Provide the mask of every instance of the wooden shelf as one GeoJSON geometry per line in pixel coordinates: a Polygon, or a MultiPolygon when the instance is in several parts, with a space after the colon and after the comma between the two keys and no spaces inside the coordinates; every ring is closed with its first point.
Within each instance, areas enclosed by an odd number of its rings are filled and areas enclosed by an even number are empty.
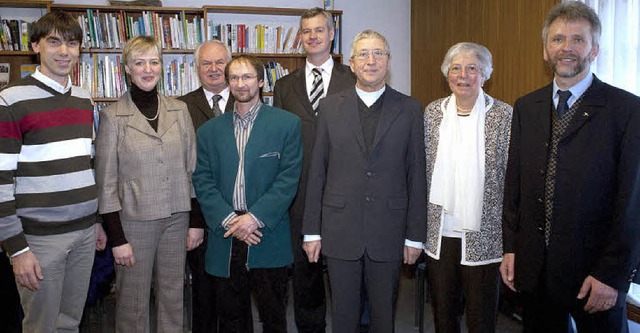
{"type": "Polygon", "coordinates": [[[102,98],[94,97],[92,98],[94,102],[114,102],[118,101],[119,98],[102,98]]]}
{"type": "Polygon", "coordinates": [[[115,11],[140,12],[144,11],[163,12],[172,12],[183,11],[190,14],[203,14],[203,10],[199,8],[191,7],[163,7],[141,6],[111,6],[89,5],[54,4],[50,4],[48,7],[50,11],[53,10],[84,11],[87,9],[99,10],[104,11],[115,11]]]}
{"type": "MultiPolygon", "coordinates": [[[[210,11],[218,13],[225,13],[248,14],[271,15],[295,16],[299,16],[308,9],[294,8],[286,8],[264,7],[242,6],[203,6],[204,11],[210,11]]],[[[342,10],[328,10],[329,13],[342,15],[342,10]]]]}
{"type": "Polygon", "coordinates": [[[0,56],[25,56],[36,55],[36,53],[32,51],[12,51],[0,50],[0,56]]]}
{"type": "Polygon", "coordinates": [[[52,0],[30,0],[12,1],[0,0],[0,7],[5,7],[28,8],[47,8],[51,3],[52,5],[52,0]]]}
{"type": "MultiPolygon", "coordinates": [[[[114,54],[121,54],[124,50],[117,48],[110,49],[102,48],[83,48],[80,52],[84,54],[105,54],[105,53],[109,54],[113,53],[114,54]]],[[[190,49],[163,49],[162,52],[164,54],[193,54],[194,50],[190,49]]]]}

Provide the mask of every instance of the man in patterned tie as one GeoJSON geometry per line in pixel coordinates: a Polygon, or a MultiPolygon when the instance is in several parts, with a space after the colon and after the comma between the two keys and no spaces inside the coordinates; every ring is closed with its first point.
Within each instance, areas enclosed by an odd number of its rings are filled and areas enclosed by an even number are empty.
{"type": "Polygon", "coordinates": [[[500,270],[507,287],[522,293],[524,304],[524,332],[570,332],[570,315],[575,321],[578,332],[628,332],[625,301],[627,289],[635,274],[640,252],[640,111],[640,98],[600,81],[591,71],[590,66],[598,54],[601,23],[596,13],[584,3],[570,1],[559,4],[548,13],[543,29],[543,56],[555,74],[552,83],[517,100],[514,108],[506,177],[503,219],[504,255],[500,270]]]}
{"type": "MultiPolygon", "coordinates": [[[[211,118],[218,116],[233,109],[234,99],[229,90],[224,73],[225,67],[232,57],[230,50],[225,44],[218,40],[211,40],[205,42],[197,47],[194,53],[199,78],[201,83],[201,87],[179,98],[186,103],[194,126],[196,130],[211,118]]],[[[189,232],[200,236],[187,239],[197,239],[196,243],[187,243],[187,262],[192,274],[193,313],[192,328],[192,333],[217,333],[217,325],[216,296],[212,277],[205,272],[204,264],[207,238],[204,232],[205,224],[197,199],[192,199],[192,209],[189,232]]]]}
{"type": "Polygon", "coordinates": [[[310,263],[302,247],[302,236],[301,229],[304,210],[305,195],[311,151],[313,145],[317,115],[316,109],[320,99],[353,86],[355,79],[349,67],[334,61],[330,54],[332,42],[334,38],[334,23],[330,13],[320,8],[312,8],[303,13],[300,20],[302,43],[307,55],[305,65],[277,81],[274,90],[274,106],[282,108],[299,116],[302,121],[303,158],[302,173],[296,197],[289,211],[291,219],[291,234],[294,257],[293,274],[293,291],[295,322],[299,333],[316,333],[325,331],[325,315],[326,311],[325,292],[322,267],[321,263],[310,263]]]}

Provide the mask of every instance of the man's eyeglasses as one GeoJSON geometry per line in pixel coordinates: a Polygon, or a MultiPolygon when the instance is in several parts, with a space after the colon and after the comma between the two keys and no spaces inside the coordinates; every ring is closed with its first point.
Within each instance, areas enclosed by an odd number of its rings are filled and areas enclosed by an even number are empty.
{"type": "Polygon", "coordinates": [[[257,78],[257,75],[248,74],[244,74],[240,76],[233,75],[229,76],[229,82],[233,83],[237,83],[240,79],[244,82],[247,82],[257,78]]]}
{"type": "Polygon", "coordinates": [[[459,74],[461,73],[463,68],[465,69],[466,73],[473,75],[480,73],[481,69],[482,68],[475,65],[468,65],[463,67],[462,65],[452,65],[449,69],[449,73],[454,74],[459,74]]]}
{"type": "Polygon", "coordinates": [[[390,52],[379,49],[374,49],[376,50],[370,50],[372,51],[366,50],[360,51],[354,54],[354,58],[358,59],[359,60],[367,60],[372,55],[375,60],[379,60],[389,55],[389,53],[390,52]]]}

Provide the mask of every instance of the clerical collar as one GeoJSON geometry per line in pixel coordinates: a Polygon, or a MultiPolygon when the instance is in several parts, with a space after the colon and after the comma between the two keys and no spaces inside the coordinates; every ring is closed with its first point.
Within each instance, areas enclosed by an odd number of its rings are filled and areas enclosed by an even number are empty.
{"type": "Polygon", "coordinates": [[[356,85],[356,92],[360,99],[364,102],[367,107],[371,107],[380,97],[384,93],[386,89],[386,85],[384,85],[380,90],[372,92],[367,92],[363,90],[359,89],[356,85]]]}

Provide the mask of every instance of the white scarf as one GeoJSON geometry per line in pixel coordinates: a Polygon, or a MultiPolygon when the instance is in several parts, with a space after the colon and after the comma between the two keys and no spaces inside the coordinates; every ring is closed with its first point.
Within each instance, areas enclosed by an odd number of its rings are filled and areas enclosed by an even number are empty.
{"type": "Polygon", "coordinates": [[[475,124],[470,133],[464,133],[464,137],[468,138],[466,142],[463,142],[457,111],[455,94],[443,100],[441,107],[443,118],[439,130],[439,143],[437,149],[437,154],[431,181],[429,201],[434,204],[441,205],[446,213],[452,215],[455,221],[454,225],[461,226],[462,232],[479,231],[481,223],[485,175],[485,131],[484,131],[486,111],[492,107],[494,99],[490,98],[489,105],[485,105],[485,94],[481,88],[468,120],[475,124]]]}

